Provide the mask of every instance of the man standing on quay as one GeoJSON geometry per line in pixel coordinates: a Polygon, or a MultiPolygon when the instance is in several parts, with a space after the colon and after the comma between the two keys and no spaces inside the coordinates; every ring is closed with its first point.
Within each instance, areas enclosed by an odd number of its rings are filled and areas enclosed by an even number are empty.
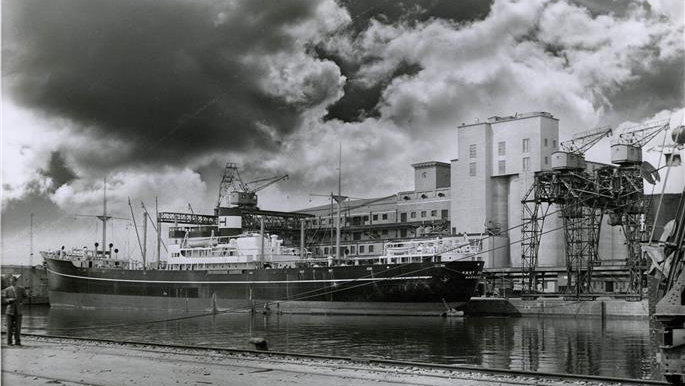
{"type": "Polygon", "coordinates": [[[22,305],[25,294],[25,289],[22,287],[17,285],[17,278],[14,276],[10,276],[10,286],[4,290],[5,300],[8,304],[6,309],[7,329],[8,345],[13,345],[13,335],[14,337],[14,341],[17,346],[21,346],[21,329],[22,309],[22,305]]]}

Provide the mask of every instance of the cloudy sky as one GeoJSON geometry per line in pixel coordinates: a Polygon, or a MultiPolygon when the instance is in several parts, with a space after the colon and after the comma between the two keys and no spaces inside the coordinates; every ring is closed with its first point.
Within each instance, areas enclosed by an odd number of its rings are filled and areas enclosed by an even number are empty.
{"type": "MultiPolygon", "coordinates": [[[[73,215],[100,213],[104,176],[108,178],[109,207],[114,216],[129,217],[128,197],[139,215],[141,200],[153,208],[156,195],[162,210],[185,210],[190,202],[196,211],[212,213],[224,162],[239,162],[247,179],[288,173],[291,178],[260,193],[260,206],[274,210],[292,210],[327,202],[308,195],[337,189],[337,152],[342,143],[344,193],[359,197],[381,196],[412,187],[411,163],[429,160],[448,161],[456,157],[456,126],[463,122],[526,111],[548,111],[560,119],[561,139],[599,125],[619,125],[673,114],[682,121],[684,71],[683,0],[519,0],[480,1],[424,0],[401,2],[382,0],[290,0],[286,1],[158,0],[7,0],[2,3],[2,262],[27,261],[29,212],[35,213],[35,249],[90,245],[96,238],[95,219],[73,215]]],[[[125,250],[131,242],[130,224],[115,221],[111,237],[125,250]]]]}

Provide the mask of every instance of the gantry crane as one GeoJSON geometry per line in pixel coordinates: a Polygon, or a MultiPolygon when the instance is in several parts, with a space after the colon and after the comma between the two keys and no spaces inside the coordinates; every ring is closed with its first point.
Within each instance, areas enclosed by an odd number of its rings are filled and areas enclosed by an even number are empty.
{"type": "Polygon", "coordinates": [[[278,182],[285,180],[289,178],[288,174],[279,176],[266,178],[262,178],[246,183],[241,178],[237,163],[228,162],[225,167],[219,189],[217,207],[230,207],[253,208],[257,208],[258,200],[256,193],[278,182]],[[263,183],[255,187],[250,186],[257,183],[263,183]]]}
{"type": "Polygon", "coordinates": [[[552,204],[559,206],[562,219],[565,241],[565,256],[568,282],[567,290],[579,296],[590,291],[592,269],[598,259],[597,252],[599,232],[603,214],[594,193],[594,180],[592,174],[587,172],[583,154],[605,137],[611,135],[612,129],[608,127],[600,127],[574,135],[571,139],[560,144],[561,150],[552,153],[552,171],[543,171],[536,173],[534,181],[522,200],[523,220],[521,244],[521,263],[524,292],[536,293],[538,252],[545,218],[552,204]]]}
{"type": "Polygon", "coordinates": [[[643,172],[647,170],[655,170],[651,165],[644,165],[642,158],[642,147],[646,145],[659,134],[669,129],[669,120],[660,120],[645,123],[640,125],[623,129],[611,145],[611,155],[612,163],[619,165],[613,172],[606,184],[610,186],[616,197],[613,208],[608,210],[609,214],[609,224],[613,226],[620,226],[625,236],[628,248],[627,264],[630,275],[629,292],[636,295],[640,294],[645,282],[644,274],[645,268],[641,250],[641,242],[645,241],[648,231],[646,226],[648,210],[644,194],[643,178],[650,175],[643,172]]]}

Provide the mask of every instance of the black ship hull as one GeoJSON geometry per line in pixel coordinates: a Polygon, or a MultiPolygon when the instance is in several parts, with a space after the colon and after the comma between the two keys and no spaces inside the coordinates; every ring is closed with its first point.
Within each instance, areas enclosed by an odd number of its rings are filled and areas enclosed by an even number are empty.
{"type": "Polygon", "coordinates": [[[267,307],[272,311],[291,313],[355,314],[437,315],[445,311],[445,303],[454,309],[465,305],[475,291],[482,269],[482,262],[472,261],[437,263],[415,263],[396,265],[371,265],[247,270],[238,272],[214,271],[125,270],[117,269],[81,268],[66,260],[46,259],[51,307],[62,307],[202,311],[262,311],[267,307]]]}

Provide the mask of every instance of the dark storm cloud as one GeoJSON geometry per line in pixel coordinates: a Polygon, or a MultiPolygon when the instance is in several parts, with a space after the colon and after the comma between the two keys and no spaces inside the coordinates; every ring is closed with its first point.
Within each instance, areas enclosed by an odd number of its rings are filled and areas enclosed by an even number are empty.
{"type": "MultiPolygon", "coordinates": [[[[471,0],[463,1],[441,0],[420,0],[409,2],[400,2],[384,0],[361,1],[355,0],[344,0],[340,2],[347,8],[353,21],[350,27],[350,34],[353,39],[367,28],[371,20],[375,19],[387,24],[392,24],[402,21],[409,21],[413,23],[418,23],[433,19],[444,19],[459,23],[465,23],[483,19],[488,15],[491,5],[491,1],[471,0]]],[[[361,121],[368,117],[378,117],[379,113],[377,109],[383,92],[391,80],[398,76],[415,74],[419,69],[409,65],[404,65],[400,68],[388,79],[371,85],[355,82],[355,75],[360,67],[360,63],[347,60],[335,54],[319,48],[317,52],[320,57],[334,61],[340,68],[343,75],[350,79],[344,86],[344,96],[329,107],[326,119],[339,119],[346,122],[361,121]]]]}
{"type": "Polygon", "coordinates": [[[263,68],[246,63],[241,59],[250,54],[290,52],[294,40],[284,32],[284,27],[295,26],[312,16],[317,1],[295,0],[285,2],[239,1],[230,3],[215,1],[89,0],[19,1],[3,1],[3,79],[9,95],[20,104],[49,117],[66,118],[88,134],[114,138],[132,146],[127,153],[128,161],[181,161],[200,151],[221,150],[243,150],[256,147],[270,148],[275,146],[273,137],[256,128],[257,121],[279,134],[289,134],[297,125],[302,111],[318,101],[318,93],[298,103],[290,103],[261,89],[259,81],[265,76],[263,68]]]}
{"type": "Polygon", "coordinates": [[[378,108],[383,92],[391,81],[397,77],[408,75],[414,75],[420,71],[421,67],[415,64],[409,64],[402,62],[389,78],[370,85],[359,82],[353,80],[346,83],[344,87],[345,95],[340,99],[328,108],[328,113],[324,119],[339,119],[346,122],[362,121],[369,117],[377,118],[381,116],[378,108]]]}
{"type": "Polygon", "coordinates": [[[416,0],[407,2],[387,0],[342,0],[341,4],[347,8],[353,20],[353,26],[356,33],[366,30],[371,19],[376,19],[389,24],[402,20],[410,20],[414,22],[422,22],[432,18],[439,18],[459,22],[466,22],[485,18],[490,10],[492,1],[482,0],[416,0]]]}
{"type": "Polygon", "coordinates": [[[635,79],[622,85],[609,97],[612,103],[611,110],[607,115],[607,124],[618,124],[624,121],[639,121],[645,117],[650,117],[663,110],[668,110],[685,105],[685,68],[682,61],[683,57],[681,56],[665,62],[656,62],[652,67],[635,71],[635,79]]]}
{"type": "Polygon", "coordinates": [[[50,156],[47,168],[40,170],[40,174],[45,177],[49,177],[52,182],[51,189],[53,192],[61,186],[74,180],[78,177],[74,171],[68,166],[65,159],[59,151],[53,151],[50,156]]]}

